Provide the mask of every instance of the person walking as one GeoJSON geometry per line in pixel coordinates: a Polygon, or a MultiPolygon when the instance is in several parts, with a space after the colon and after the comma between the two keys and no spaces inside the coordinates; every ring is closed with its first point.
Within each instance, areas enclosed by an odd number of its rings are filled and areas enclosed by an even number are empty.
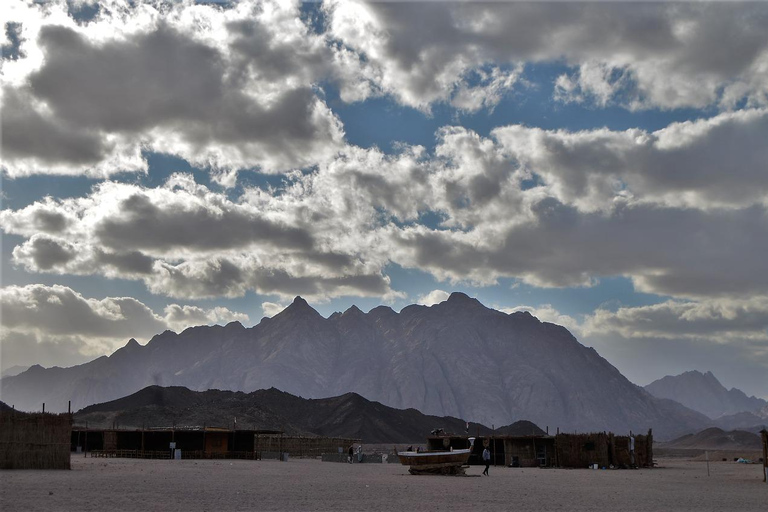
{"type": "Polygon", "coordinates": [[[353,463],[354,448],[351,444],[348,450],[348,463],[353,463]]]}
{"type": "Polygon", "coordinates": [[[489,449],[485,447],[482,454],[482,458],[484,462],[486,465],[484,470],[483,473],[485,476],[489,476],[489,472],[488,474],[490,463],[491,455],[489,449]]]}

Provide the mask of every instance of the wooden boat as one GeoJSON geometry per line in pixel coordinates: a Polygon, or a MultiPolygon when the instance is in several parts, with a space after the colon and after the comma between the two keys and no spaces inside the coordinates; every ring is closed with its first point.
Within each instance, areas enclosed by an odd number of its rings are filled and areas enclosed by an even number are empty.
{"type": "Polygon", "coordinates": [[[459,475],[464,474],[464,470],[472,451],[474,438],[470,438],[470,448],[448,451],[410,451],[396,452],[401,464],[410,466],[409,471],[412,474],[442,474],[459,475]]]}

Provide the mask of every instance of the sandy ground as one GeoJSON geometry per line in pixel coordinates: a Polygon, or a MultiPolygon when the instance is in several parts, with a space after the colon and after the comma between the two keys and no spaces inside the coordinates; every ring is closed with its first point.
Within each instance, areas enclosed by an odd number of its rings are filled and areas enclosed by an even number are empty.
{"type": "Polygon", "coordinates": [[[399,464],[346,464],[294,459],[287,461],[237,461],[189,460],[175,461],[85,458],[73,455],[71,471],[0,471],[0,508],[3,512],[20,511],[137,511],[160,510],[209,511],[250,510],[382,510],[398,512],[414,510],[452,510],[615,511],[768,511],[768,484],[762,483],[761,466],[722,462],[710,462],[711,476],[707,477],[706,462],[674,459],[659,460],[660,468],[641,470],[589,470],[490,468],[490,477],[479,476],[483,467],[471,466],[466,477],[412,476],[399,464]]]}

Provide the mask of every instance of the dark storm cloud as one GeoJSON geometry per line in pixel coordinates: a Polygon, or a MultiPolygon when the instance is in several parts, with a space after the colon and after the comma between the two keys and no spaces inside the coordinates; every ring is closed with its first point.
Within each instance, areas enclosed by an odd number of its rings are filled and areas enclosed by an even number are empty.
{"type": "Polygon", "coordinates": [[[640,290],[659,294],[682,296],[725,296],[749,293],[764,294],[768,291],[768,276],[763,255],[768,251],[768,215],[763,207],[705,212],[686,209],[664,208],[645,205],[619,205],[609,212],[583,213],[552,198],[537,202],[532,209],[536,221],[512,226],[497,240],[484,240],[480,244],[473,235],[444,231],[407,230],[393,239],[410,256],[399,259],[400,264],[427,269],[455,280],[468,279],[491,281],[500,276],[520,276],[532,284],[544,286],[570,286],[587,284],[593,279],[605,276],[623,275],[632,277],[640,290]]]}
{"type": "Polygon", "coordinates": [[[162,24],[157,30],[140,36],[129,42],[123,41],[94,45],[72,30],[64,27],[44,27],[40,34],[40,43],[46,55],[46,65],[29,79],[34,95],[46,101],[61,120],[71,126],[83,127],[110,133],[141,133],[153,128],[174,129],[199,152],[210,144],[248,144],[255,141],[265,145],[276,155],[289,161],[305,145],[325,137],[328,126],[316,126],[312,119],[316,97],[309,87],[286,90],[270,107],[259,104],[243,90],[248,84],[229,83],[227,63],[221,53],[162,24]]]}
{"type": "Polygon", "coordinates": [[[96,252],[96,263],[109,265],[113,267],[122,274],[150,274],[153,269],[153,259],[137,251],[118,253],[105,252],[100,250],[96,252]]]}
{"type": "Polygon", "coordinates": [[[731,104],[746,97],[759,104],[766,104],[764,60],[768,57],[768,37],[764,29],[768,19],[768,9],[763,3],[605,2],[420,2],[416,3],[384,2],[326,1],[331,34],[358,52],[377,77],[376,85],[405,104],[426,109],[433,101],[450,101],[470,71],[484,65],[562,61],[577,68],[574,85],[585,95],[604,95],[607,102],[621,92],[629,96],[620,100],[632,108],[655,107],[706,106],[719,100],[731,104]],[[621,89],[609,80],[595,80],[586,73],[590,67],[606,70],[609,78],[615,71],[631,82],[621,89]]]}
{"type": "Polygon", "coordinates": [[[171,204],[155,203],[152,198],[142,194],[135,194],[120,202],[120,218],[106,218],[97,225],[94,234],[107,247],[123,250],[131,248],[156,251],[167,251],[177,248],[193,250],[211,250],[247,247],[252,244],[259,243],[280,247],[306,250],[312,248],[313,240],[308,231],[275,223],[259,217],[256,212],[240,209],[232,204],[217,208],[213,205],[185,204],[179,202],[171,204]]]}
{"type": "MultiPolygon", "coordinates": [[[[296,33],[282,33],[278,24],[290,24],[296,6],[284,6],[256,20],[248,15],[244,4],[236,17],[216,8],[200,7],[198,14],[210,22],[207,27],[185,25],[186,21],[168,12],[157,12],[157,23],[150,25],[129,7],[123,14],[143,27],[126,37],[116,28],[114,38],[102,37],[111,24],[127,23],[109,11],[89,24],[68,24],[46,18],[44,10],[27,9],[40,17],[28,32],[35,38],[27,43],[36,59],[42,54],[42,63],[16,66],[4,96],[4,167],[11,176],[41,173],[108,175],[118,172],[144,170],[147,166],[140,153],[146,149],[177,155],[201,166],[209,166],[231,182],[231,172],[250,167],[273,173],[312,165],[334,153],[343,138],[341,124],[315,92],[314,83],[327,66],[328,52],[321,39],[294,25],[296,33]],[[230,48],[226,26],[233,31],[230,48]]],[[[180,15],[187,8],[181,5],[168,8],[180,15]]],[[[145,6],[152,13],[156,6],[145,6]]]]}
{"type": "Polygon", "coordinates": [[[26,243],[14,249],[14,258],[20,261],[24,261],[32,268],[44,271],[57,270],[64,267],[76,258],[76,249],[70,244],[64,241],[50,238],[40,235],[35,235],[26,243]]]}
{"type": "Polygon", "coordinates": [[[163,264],[156,274],[145,279],[149,288],[173,297],[201,298],[223,296],[233,297],[243,295],[246,290],[253,290],[260,294],[277,295],[288,298],[297,295],[312,297],[321,297],[345,295],[366,296],[383,296],[390,292],[390,280],[380,273],[363,274],[329,275],[318,274],[302,275],[293,273],[274,264],[266,265],[249,258],[240,259],[233,261],[222,258],[205,261],[187,262],[177,265],[163,264]]]}
{"type": "Polygon", "coordinates": [[[80,129],[73,129],[55,118],[41,114],[32,106],[34,98],[23,91],[4,86],[3,94],[2,129],[2,146],[5,159],[12,160],[30,158],[39,162],[42,166],[64,162],[75,165],[88,165],[97,163],[104,157],[109,148],[98,132],[80,129]]]}
{"type": "Polygon", "coordinates": [[[203,119],[207,117],[206,109],[215,109],[223,96],[222,78],[226,69],[221,55],[213,49],[194,41],[170,28],[161,25],[156,31],[138,37],[132,41],[112,42],[100,46],[94,45],[72,29],[59,26],[42,27],[39,40],[46,57],[44,66],[30,77],[30,85],[35,95],[47,102],[60,119],[75,126],[81,126],[112,132],[136,132],[154,126],[203,119]]]}

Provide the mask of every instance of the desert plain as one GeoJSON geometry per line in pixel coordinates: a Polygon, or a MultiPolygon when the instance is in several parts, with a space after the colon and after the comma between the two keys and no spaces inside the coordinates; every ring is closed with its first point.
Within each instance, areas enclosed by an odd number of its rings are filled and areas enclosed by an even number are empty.
{"type": "Polygon", "coordinates": [[[292,459],[288,461],[204,460],[149,460],[88,458],[72,455],[72,470],[29,471],[25,470],[3,471],[0,475],[0,508],[3,512],[20,511],[247,511],[337,511],[482,510],[581,511],[768,511],[768,484],[762,482],[761,466],[718,461],[710,463],[710,477],[704,460],[659,459],[657,468],[636,470],[549,469],[491,467],[489,478],[481,476],[482,466],[471,466],[464,477],[438,476],[413,476],[400,464],[354,464],[332,463],[311,459],[292,459]]]}

